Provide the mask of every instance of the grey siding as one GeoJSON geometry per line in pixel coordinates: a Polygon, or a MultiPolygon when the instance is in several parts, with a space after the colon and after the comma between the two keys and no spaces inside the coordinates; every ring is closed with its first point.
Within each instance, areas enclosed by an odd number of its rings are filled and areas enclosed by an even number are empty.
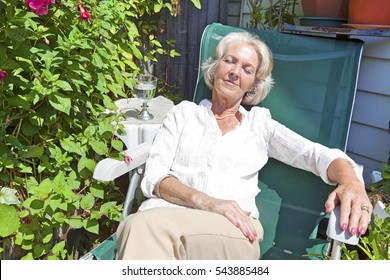
{"type": "Polygon", "coordinates": [[[373,170],[380,170],[381,163],[386,161],[386,158],[390,151],[390,136],[389,132],[390,112],[390,38],[370,37],[358,37],[365,42],[365,44],[358,83],[358,87],[347,150],[347,153],[356,161],[364,166],[364,176],[367,186],[371,180],[370,175],[373,170]]]}

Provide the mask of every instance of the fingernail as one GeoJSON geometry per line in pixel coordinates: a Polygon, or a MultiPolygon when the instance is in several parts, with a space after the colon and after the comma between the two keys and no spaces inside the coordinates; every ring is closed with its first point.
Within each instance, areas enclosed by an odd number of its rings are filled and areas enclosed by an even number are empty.
{"type": "Polygon", "coordinates": [[[365,227],[361,227],[363,228],[360,228],[359,233],[359,235],[364,235],[365,234],[367,229],[365,227]]]}
{"type": "Polygon", "coordinates": [[[252,241],[256,241],[257,237],[257,235],[258,234],[254,233],[252,235],[252,241]]]}
{"type": "Polygon", "coordinates": [[[350,234],[353,235],[357,234],[356,233],[356,228],[351,228],[350,230],[350,234]]]}
{"type": "Polygon", "coordinates": [[[235,221],[235,225],[236,227],[240,227],[240,223],[237,221],[235,221]]]}
{"type": "Polygon", "coordinates": [[[345,223],[343,224],[342,224],[341,228],[344,232],[347,228],[347,225],[345,223]]]}

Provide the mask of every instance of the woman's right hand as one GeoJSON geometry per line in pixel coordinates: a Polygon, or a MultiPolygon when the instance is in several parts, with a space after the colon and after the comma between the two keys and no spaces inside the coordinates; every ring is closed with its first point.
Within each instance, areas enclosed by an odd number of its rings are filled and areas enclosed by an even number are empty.
{"type": "Polygon", "coordinates": [[[163,179],[155,190],[154,193],[160,197],[172,203],[187,206],[196,209],[204,210],[220,214],[227,218],[232,223],[241,230],[244,235],[252,242],[257,240],[257,233],[251,221],[250,213],[242,210],[236,202],[231,200],[225,200],[212,197],[204,193],[183,184],[175,177],[170,176],[163,179]]]}
{"type": "Polygon", "coordinates": [[[224,216],[238,228],[242,231],[242,232],[249,240],[253,242],[257,240],[257,233],[255,229],[250,220],[251,219],[250,212],[243,211],[239,206],[236,201],[228,200],[224,200],[210,197],[206,195],[201,204],[202,206],[198,208],[204,210],[214,212],[220,214],[224,216]]]}

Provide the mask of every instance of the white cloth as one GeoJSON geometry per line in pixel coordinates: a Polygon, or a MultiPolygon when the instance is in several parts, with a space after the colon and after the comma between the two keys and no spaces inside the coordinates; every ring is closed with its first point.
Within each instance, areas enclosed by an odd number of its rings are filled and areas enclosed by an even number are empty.
{"type": "Polygon", "coordinates": [[[331,149],[306,139],[272,119],[269,110],[261,107],[254,107],[248,112],[242,107],[238,108],[244,117],[240,124],[233,130],[223,135],[211,110],[211,102],[205,99],[200,105],[187,101],[183,101],[169,112],[154,140],[146,166],[145,175],[141,184],[142,191],[147,198],[140,207],[140,211],[156,207],[183,207],[163,200],[152,193],[154,189],[165,176],[173,175],[178,178],[182,183],[214,197],[222,199],[235,200],[243,210],[250,211],[252,216],[258,218],[259,214],[255,202],[255,198],[259,192],[258,183],[258,172],[266,163],[270,156],[292,166],[306,170],[320,176],[327,183],[332,185],[327,176],[328,165],[336,158],[345,158],[352,164],[358,174],[358,167],[345,153],[337,149],[331,149]]]}

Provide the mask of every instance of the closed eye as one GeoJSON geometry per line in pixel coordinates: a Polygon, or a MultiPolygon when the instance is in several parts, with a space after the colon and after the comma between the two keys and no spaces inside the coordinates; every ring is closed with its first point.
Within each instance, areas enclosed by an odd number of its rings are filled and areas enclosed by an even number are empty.
{"type": "Polygon", "coordinates": [[[229,64],[233,64],[236,62],[232,59],[224,59],[224,63],[225,62],[229,64]]]}
{"type": "Polygon", "coordinates": [[[254,72],[252,68],[244,68],[245,73],[249,74],[253,74],[253,72],[254,72]]]}

